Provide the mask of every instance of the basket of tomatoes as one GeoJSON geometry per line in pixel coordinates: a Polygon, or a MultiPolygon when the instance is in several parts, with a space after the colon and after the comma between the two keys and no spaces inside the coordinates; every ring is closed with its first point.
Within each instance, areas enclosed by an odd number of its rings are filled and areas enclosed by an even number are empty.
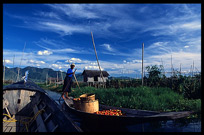
{"type": "Polygon", "coordinates": [[[123,111],[116,109],[113,110],[111,109],[109,110],[105,110],[94,112],[94,114],[104,115],[117,116],[124,116],[125,114],[121,112],[123,111]]]}

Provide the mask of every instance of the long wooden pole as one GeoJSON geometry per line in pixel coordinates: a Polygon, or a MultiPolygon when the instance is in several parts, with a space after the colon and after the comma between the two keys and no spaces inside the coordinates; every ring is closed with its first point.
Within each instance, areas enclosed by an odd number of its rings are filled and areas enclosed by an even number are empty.
{"type": "Polygon", "coordinates": [[[171,67],[172,77],[173,75],[173,69],[172,58],[172,54],[171,57],[171,67]]]}
{"type": "Polygon", "coordinates": [[[193,60],[193,64],[192,73],[192,78],[194,74],[194,62],[193,60]]]}
{"type": "Polygon", "coordinates": [[[94,48],[97,61],[99,67],[99,71],[100,70],[103,82],[104,85],[104,79],[101,68],[99,64],[98,58],[95,45],[93,35],[91,31],[92,40],[94,48]]]}
{"type": "Polygon", "coordinates": [[[163,72],[165,76],[165,72],[164,65],[161,57],[162,68],[163,66],[163,72]]]}
{"type": "Polygon", "coordinates": [[[23,51],[22,56],[19,67],[18,68],[18,72],[17,81],[19,81],[19,76],[20,68],[23,57],[24,52],[26,45],[26,43],[25,43],[23,51]]]}
{"type": "Polygon", "coordinates": [[[142,87],[144,83],[143,76],[143,63],[144,51],[144,42],[142,45],[142,87]]]}

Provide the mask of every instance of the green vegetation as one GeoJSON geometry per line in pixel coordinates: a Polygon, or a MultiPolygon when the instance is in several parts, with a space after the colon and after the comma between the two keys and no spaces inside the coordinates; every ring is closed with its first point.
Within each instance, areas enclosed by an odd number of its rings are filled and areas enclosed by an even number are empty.
{"type": "Polygon", "coordinates": [[[142,87],[132,88],[134,87],[120,89],[110,88],[104,89],[102,88],[96,89],[92,87],[84,87],[80,89],[76,88],[70,94],[70,96],[77,97],[78,97],[82,94],[87,93],[94,93],[101,104],[120,107],[146,110],[159,111],[185,111],[189,110],[190,111],[201,112],[201,101],[200,99],[194,100],[190,100],[186,99],[181,95],[175,92],[168,88],[152,88],[148,87],[144,86],[146,87],[142,87]]]}
{"type": "MultiPolygon", "coordinates": [[[[197,74],[193,76],[184,76],[179,73],[176,70],[172,77],[167,78],[162,72],[163,72],[163,67],[161,66],[154,65],[152,66],[147,66],[146,68],[148,72],[148,75],[144,77],[144,86],[161,88],[166,87],[170,88],[171,89],[175,92],[184,96],[184,98],[193,99],[201,99],[201,74],[197,74]]],[[[114,88],[118,89],[121,88],[140,87],[141,85],[141,79],[124,80],[120,79],[116,79],[112,80],[108,80],[106,86],[108,88],[114,88]]]]}

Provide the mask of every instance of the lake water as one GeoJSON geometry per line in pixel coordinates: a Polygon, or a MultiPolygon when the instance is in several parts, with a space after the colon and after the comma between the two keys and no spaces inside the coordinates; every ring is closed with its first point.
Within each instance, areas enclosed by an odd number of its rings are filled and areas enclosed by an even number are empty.
{"type": "MultiPolygon", "coordinates": [[[[183,119],[172,120],[155,122],[139,124],[132,125],[120,126],[114,127],[112,124],[111,127],[107,126],[99,127],[94,127],[93,129],[93,126],[89,127],[87,125],[89,124],[84,125],[83,121],[81,121],[78,119],[76,123],[85,131],[100,131],[98,132],[107,131],[113,131],[120,132],[118,131],[131,132],[201,132],[201,119],[195,118],[197,119],[191,119],[181,118],[183,119]],[[84,128],[85,126],[86,128],[86,129],[84,128]]],[[[50,95],[48,96],[52,97],[59,105],[59,97],[62,95],[59,93],[48,90],[45,91],[50,95]]],[[[77,119],[75,115],[74,114],[69,116],[73,116],[73,119],[77,119]]],[[[62,100],[61,104],[63,102],[62,100]]]]}

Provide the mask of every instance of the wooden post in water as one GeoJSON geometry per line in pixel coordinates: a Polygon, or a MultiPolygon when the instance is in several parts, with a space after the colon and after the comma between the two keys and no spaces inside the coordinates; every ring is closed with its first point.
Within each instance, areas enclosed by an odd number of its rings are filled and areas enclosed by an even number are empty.
{"type": "Polygon", "coordinates": [[[63,76],[62,71],[60,71],[61,73],[62,85],[63,83],[64,79],[63,81],[63,76]]]}
{"type": "Polygon", "coordinates": [[[46,85],[47,87],[48,79],[48,72],[46,75],[46,85]]]}
{"type": "Polygon", "coordinates": [[[58,86],[58,71],[57,73],[57,88],[58,86]]]}
{"type": "Polygon", "coordinates": [[[13,69],[14,67],[14,62],[15,56],[14,54],[13,61],[13,69]]]}
{"type": "Polygon", "coordinates": [[[173,77],[173,72],[172,59],[172,54],[171,56],[171,74],[173,77]]]}
{"type": "Polygon", "coordinates": [[[190,70],[189,73],[191,77],[192,74],[192,66],[191,64],[190,70]]]}
{"type": "Polygon", "coordinates": [[[194,62],[193,60],[193,64],[192,73],[192,78],[194,74],[194,62]]]}
{"type": "Polygon", "coordinates": [[[180,76],[181,74],[181,62],[180,64],[180,76]]]}
{"type": "Polygon", "coordinates": [[[144,83],[143,76],[143,63],[144,51],[144,42],[142,45],[142,87],[144,83]]]}
{"type": "Polygon", "coordinates": [[[17,69],[18,71],[16,83],[17,81],[18,83],[19,77],[20,68],[18,67],[17,69]]]}

